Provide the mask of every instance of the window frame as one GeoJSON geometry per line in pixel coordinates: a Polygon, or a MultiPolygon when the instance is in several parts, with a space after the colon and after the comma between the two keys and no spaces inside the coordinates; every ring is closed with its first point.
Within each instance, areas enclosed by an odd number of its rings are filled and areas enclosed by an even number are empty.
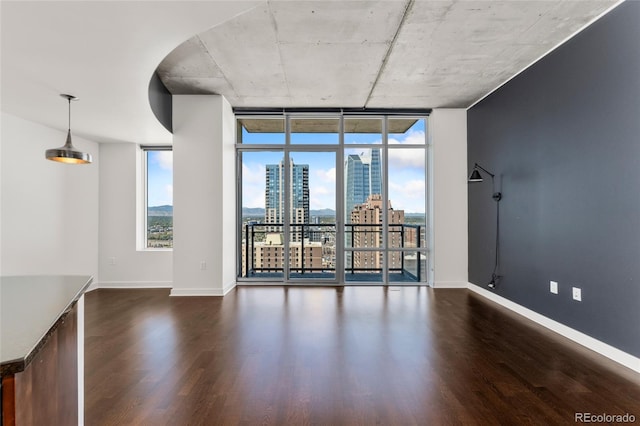
{"type": "MultiPolygon", "coordinates": [[[[160,252],[173,251],[173,247],[174,239],[171,240],[171,247],[149,247],[148,244],[148,152],[153,151],[173,151],[172,145],[139,145],[137,151],[137,162],[138,166],[137,193],[138,199],[136,213],[137,218],[136,247],[136,251],[158,251],[160,252]]],[[[173,169],[172,171],[172,183],[173,181],[173,169]]]]}
{"type": "MultiPolygon", "coordinates": [[[[433,286],[434,279],[433,262],[434,245],[433,234],[432,175],[433,171],[432,156],[431,127],[428,113],[410,113],[404,112],[371,114],[335,112],[324,113],[318,112],[285,112],[255,115],[251,114],[236,115],[237,125],[240,130],[240,120],[253,118],[268,119],[285,119],[285,143],[276,145],[243,143],[241,135],[236,141],[237,196],[236,201],[236,216],[242,224],[242,152],[281,151],[286,155],[293,151],[336,151],[336,164],[344,164],[345,150],[368,148],[381,150],[382,184],[382,198],[387,201],[389,194],[389,186],[388,182],[389,164],[388,154],[392,150],[419,149],[424,151],[425,183],[424,197],[425,201],[425,228],[426,238],[423,246],[395,248],[389,247],[388,240],[389,219],[387,209],[383,209],[382,247],[350,248],[346,246],[345,241],[336,241],[336,277],[337,285],[400,285],[404,283],[389,281],[388,257],[398,252],[409,253],[414,252],[426,255],[425,271],[420,281],[412,282],[404,285],[424,285],[433,286]],[[294,144],[290,143],[291,120],[310,117],[321,118],[340,118],[339,143],[326,145],[302,144],[294,144]],[[383,253],[383,272],[382,283],[377,281],[366,282],[345,280],[345,260],[338,261],[338,255],[343,257],[349,252],[354,253],[358,251],[364,252],[379,251],[383,253]],[[375,144],[367,143],[357,144],[345,143],[345,121],[352,118],[380,119],[382,123],[381,142],[375,144]],[[389,144],[388,122],[395,118],[423,120],[425,128],[425,142],[416,144],[389,144]]],[[[237,230],[237,242],[238,262],[236,276],[237,284],[267,284],[274,281],[279,284],[300,284],[298,280],[284,276],[276,279],[256,277],[244,277],[242,273],[242,230],[240,225],[237,230]]],[[[344,211],[344,171],[336,176],[338,188],[336,206],[336,214],[339,222],[346,219],[344,211]]]]}

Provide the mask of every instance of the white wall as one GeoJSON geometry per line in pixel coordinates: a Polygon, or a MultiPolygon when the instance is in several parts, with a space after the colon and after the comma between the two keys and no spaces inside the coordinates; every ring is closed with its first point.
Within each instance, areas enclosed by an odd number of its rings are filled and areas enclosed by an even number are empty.
{"type": "Polygon", "coordinates": [[[138,251],[136,246],[137,194],[138,171],[141,166],[138,146],[132,143],[100,144],[100,203],[99,226],[100,231],[99,254],[100,287],[171,287],[173,268],[171,251],[152,251],[146,250],[138,251]]]}
{"type": "Polygon", "coordinates": [[[72,274],[91,275],[98,281],[98,229],[100,152],[97,143],[73,136],[74,146],[93,155],[93,163],[88,165],[69,165],[45,160],[45,150],[62,146],[67,134],[2,112],[0,164],[1,169],[0,200],[0,274],[5,275],[32,274],[72,274]]]}
{"type": "Polygon", "coordinates": [[[432,155],[432,172],[433,182],[432,191],[434,238],[434,287],[457,287],[466,288],[468,281],[468,222],[467,199],[467,110],[457,109],[435,109],[430,116],[431,138],[433,144],[432,155]]]}
{"type": "Polygon", "coordinates": [[[223,295],[235,286],[236,221],[235,216],[235,122],[231,107],[221,95],[178,95],[173,97],[174,222],[174,274],[172,295],[223,295]]]}

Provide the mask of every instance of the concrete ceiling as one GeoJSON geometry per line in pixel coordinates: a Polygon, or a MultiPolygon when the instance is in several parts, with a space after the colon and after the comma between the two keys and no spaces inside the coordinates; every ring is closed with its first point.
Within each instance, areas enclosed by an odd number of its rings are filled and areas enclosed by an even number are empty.
{"type": "Polygon", "coordinates": [[[474,1],[441,0],[437,1],[276,1],[268,0],[249,11],[187,40],[167,56],[157,68],[160,78],[172,94],[221,93],[236,107],[326,107],[413,108],[467,107],[517,73],[608,9],[616,2],[608,0],[582,1],[516,1],[512,0],[474,1]]]}
{"type": "Polygon", "coordinates": [[[158,122],[149,107],[147,87],[156,68],[172,93],[219,93],[227,97],[233,106],[270,107],[467,107],[615,4],[618,0],[516,1],[301,1],[10,1],[0,1],[0,104],[3,112],[66,131],[66,102],[57,95],[70,92],[81,100],[73,105],[72,129],[76,135],[100,142],[171,143],[171,136],[158,122]]]}

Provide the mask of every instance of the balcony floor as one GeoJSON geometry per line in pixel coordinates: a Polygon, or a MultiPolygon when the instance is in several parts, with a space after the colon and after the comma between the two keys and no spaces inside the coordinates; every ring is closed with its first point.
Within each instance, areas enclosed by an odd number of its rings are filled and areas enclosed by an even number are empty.
{"type": "MultiPolygon", "coordinates": [[[[361,283],[370,282],[383,284],[383,280],[382,273],[365,273],[359,272],[354,273],[346,272],[345,277],[345,284],[354,283],[361,283]]],[[[294,273],[290,274],[290,279],[301,279],[310,280],[309,284],[314,285],[322,284],[320,280],[331,280],[335,279],[335,273],[319,272],[307,272],[303,274],[299,273],[294,273]]],[[[417,283],[416,278],[410,274],[398,272],[389,272],[389,283],[417,283]]],[[[257,272],[246,278],[265,278],[279,280],[283,280],[283,273],[277,272],[257,272]]]]}

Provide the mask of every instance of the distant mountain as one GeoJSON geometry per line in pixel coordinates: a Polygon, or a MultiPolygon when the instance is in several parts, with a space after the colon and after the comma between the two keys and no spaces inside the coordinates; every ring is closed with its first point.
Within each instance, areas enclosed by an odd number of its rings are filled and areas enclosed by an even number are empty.
{"type": "MultiPolygon", "coordinates": [[[[243,207],[242,212],[243,217],[259,217],[264,216],[265,212],[264,208],[251,208],[243,207]]],[[[324,208],[326,209],[312,210],[310,212],[311,216],[334,216],[336,212],[332,209],[324,208]]]]}
{"type": "Polygon", "coordinates": [[[335,211],[331,209],[325,208],[326,209],[312,210],[310,212],[311,216],[335,216],[335,211]]]}
{"type": "Polygon", "coordinates": [[[264,216],[265,213],[265,209],[261,208],[251,208],[243,207],[242,210],[242,216],[247,216],[251,217],[264,216]]]}
{"type": "Polygon", "coordinates": [[[148,207],[148,216],[173,216],[173,206],[169,205],[164,205],[162,206],[154,206],[148,207]]]}
{"type": "MultiPolygon", "coordinates": [[[[162,206],[152,206],[148,208],[148,216],[173,216],[173,206],[169,205],[164,205],[162,206]]],[[[243,217],[263,217],[265,213],[265,208],[251,208],[243,207],[242,212],[243,217]]],[[[310,212],[311,217],[320,216],[335,216],[335,210],[327,208],[322,209],[312,210],[310,212]]],[[[405,213],[405,217],[424,217],[424,213],[405,213]]]]}

